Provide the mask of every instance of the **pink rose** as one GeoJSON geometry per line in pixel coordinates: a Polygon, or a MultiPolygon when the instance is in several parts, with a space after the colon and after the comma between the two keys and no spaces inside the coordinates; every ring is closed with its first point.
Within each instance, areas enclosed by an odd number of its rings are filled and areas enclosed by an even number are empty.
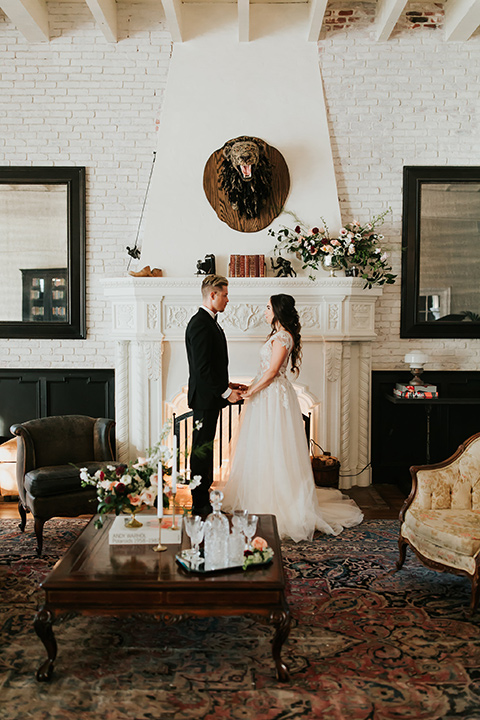
{"type": "Polygon", "coordinates": [[[129,500],[131,505],[133,506],[137,506],[142,504],[142,501],[139,495],[135,495],[129,494],[128,497],[129,500]]]}
{"type": "Polygon", "coordinates": [[[261,537],[258,536],[253,539],[252,543],[252,547],[256,550],[262,551],[266,549],[268,545],[265,539],[261,537]]]}

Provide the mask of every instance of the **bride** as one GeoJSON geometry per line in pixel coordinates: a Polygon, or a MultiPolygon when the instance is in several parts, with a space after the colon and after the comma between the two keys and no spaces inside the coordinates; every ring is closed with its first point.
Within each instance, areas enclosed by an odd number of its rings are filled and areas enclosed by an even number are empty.
{"type": "Polygon", "coordinates": [[[243,396],[246,401],[236,439],[232,444],[233,459],[228,480],[224,489],[224,508],[228,510],[247,509],[253,513],[275,514],[281,538],[289,537],[296,541],[312,539],[315,530],[336,535],[343,529],[360,523],[364,517],[356,504],[337,490],[316,488],[314,481],[301,413],[295,391],[287,376],[287,365],[291,361],[291,373],[298,374],[301,358],[300,322],[293,297],[283,294],[271,296],[265,312],[266,321],[271,324],[272,330],[260,352],[260,370],[243,396]]]}

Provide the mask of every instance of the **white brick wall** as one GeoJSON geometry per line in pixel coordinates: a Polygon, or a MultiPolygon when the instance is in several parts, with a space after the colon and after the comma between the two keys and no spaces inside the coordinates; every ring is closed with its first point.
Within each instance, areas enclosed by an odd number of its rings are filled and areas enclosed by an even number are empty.
{"type": "MultiPolygon", "coordinates": [[[[391,205],[393,213],[382,229],[393,260],[394,272],[401,274],[402,189],[402,169],[404,165],[480,165],[479,120],[480,36],[477,32],[467,43],[444,43],[442,29],[419,27],[414,29],[404,14],[389,42],[375,43],[371,7],[367,5],[362,15],[357,8],[355,21],[347,31],[334,25],[324,32],[319,44],[319,59],[324,85],[343,222],[353,218],[366,219],[391,205]]],[[[373,369],[378,370],[404,369],[403,358],[408,349],[419,348],[431,356],[428,370],[480,370],[480,340],[428,339],[400,340],[400,276],[395,285],[386,287],[378,304],[376,328],[379,337],[373,348],[373,369]]],[[[439,6],[407,5],[408,10],[419,8],[439,14],[439,6]]]]}
{"type": "Polygon", "coordinates": [[[48,2],[51,38],[50,43],[28,44],[0,11],[0,165],[81,165],[87,167],[87,321],[88,335],[86,340],[0,340],[0,366],[13,368],[84,367],[114,367],[114,347],[107,339],[110,323],[109,311],[97,280],[103,276],[125,275],[128,259],[125,247],[134,243],[156,141],[156,128],[168,70],[171,42],[160,3],[130,6],[118,4],[119,43],[110,45],[96,26],[86,4],[81,0],[70,2],[48,2]]]}
{"type": "MultiPolygon", "coordinates": [[[[0,340],[0,365],[4,367],[113,367],[113,346],[107,340],[110,319],[98,278],[125,274],[128,258],[124,247],[133,245],[156,141],[155,130],[161,120],[160,110],[168,69],[171,46],[160,3],[129,6],[118,3],[119,43],[108,44],[96,26],[84,1],[48,3],[52,42],[29,45],[0,12],[1,77],[0,82],[0,165],[85,165],[87,169],[87,312],[88,338],[84,341],[0,340]]],[[[348,20],[348,31],[336,25],[334,16],[319,42],[319,62],[322,71],[343,220],[365,219],[391,205],[394,215],[383,228],[396,272],[400,273],[402,166],[408,164],[480,164],[478,122],[480,75],[480,37],[477,32],[467,43],[444,43],[442,30],[417,26],[405,14],[388,42],[375,43],[373,25],[373,4],[363,3],[348,20]]],[[[374,369],[404,368],[403,357],[408,348],[419,347],[432,356],[429,369],[477,369],[480,364],[480,340],[399,340],[400,281],[391,287],[387,287],[378,306],[377,320],[378,340],[373,347],[374,369]]],[[[441,13],[437,5],[430,6],[438,26],[441,13]]],[[[308,106],[302,102],[298,112],[308,111],[308,106]]],[[[349,6],[335,4],[336,11],[349,6]]]]}

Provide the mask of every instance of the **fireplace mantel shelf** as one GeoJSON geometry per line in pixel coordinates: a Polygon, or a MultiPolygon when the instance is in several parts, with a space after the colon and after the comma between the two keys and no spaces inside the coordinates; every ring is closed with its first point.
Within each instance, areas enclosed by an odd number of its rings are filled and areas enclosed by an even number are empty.
{"type": "MultiPolygon", "coordinates": [[[[301,320],[304,340],[318,339],[342,341],[365,341],[375,339],[374,322],[375,302],[382,292],[382,288],[364,289],[364,281],[358,278],[326,277],[312,281],[307,278],[229,278],[230,302],[220,321],[230,340],[240,340],[249,337],[263,337],[265,333],[264,309],[269,297],[273,294],[285,292],[295,297],[301,320]]],[[[105,295],[111,299],[113,311],[113,334],[117,339],[124,338],[150,340],[160,340],[159,334],[166,340],[183,340],[186,324],[201,302],[200,287],[203,276],[151,278],[117,277],[103,279],[105,295]]]]}

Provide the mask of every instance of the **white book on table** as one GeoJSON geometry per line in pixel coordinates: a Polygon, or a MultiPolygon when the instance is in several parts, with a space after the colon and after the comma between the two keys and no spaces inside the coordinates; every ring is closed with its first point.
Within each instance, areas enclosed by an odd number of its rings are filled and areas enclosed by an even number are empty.
{"type": "MultiPolygon", "coordinates": [[[[143,516],[137,514],[137,519],[142,523],[142,527],[134,528],[127,527],[126,524],[131,519],[131,515],[125,514],[116,517],[109,531],[109,544],[119,545],[123,544],[127,545],[134,544],[158,544],[159,540],[159,519],[154,515],[143,516]]],[[[162,519],[161,544],[181,544],[181,539],[182,516],[176,516],[176,529],[172,529],[172,515],[168,515],[162,519]]]]}

